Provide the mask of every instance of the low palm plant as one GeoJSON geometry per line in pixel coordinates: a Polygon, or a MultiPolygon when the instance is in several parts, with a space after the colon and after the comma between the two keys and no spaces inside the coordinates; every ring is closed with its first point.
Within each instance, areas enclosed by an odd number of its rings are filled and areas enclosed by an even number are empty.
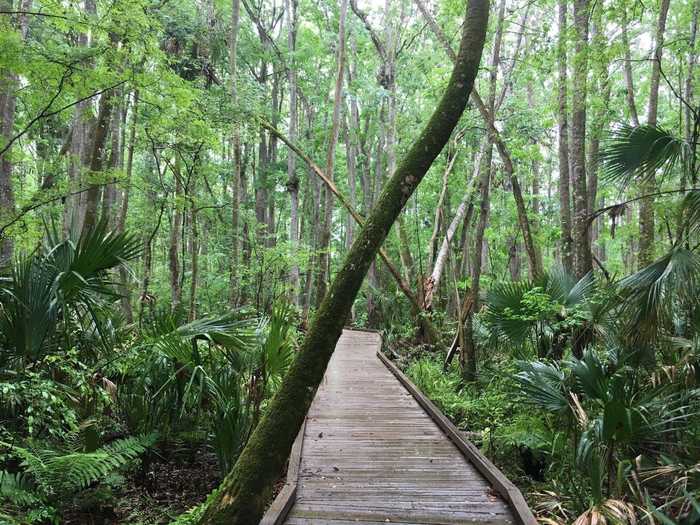
{"type": "Polygon", "coordinates": [[[131,234],[110,232],[104,222],[94,228],[82,232],[78,237],[62,240],[48,227],[44,245],[38,253],[20,256],[11,269],[9,276],[0,281],[0,369],[13,364],[29,364],[42,358],[47,352],[56,348],[70,348],[79,342],[82,333],[97,335],[96,344],[106,343],[107,338],[102,311],[106,304],[113,302],[118,296],[111,280],[112,270],[123,266],[140,254],[140,242],[131,234]]]}

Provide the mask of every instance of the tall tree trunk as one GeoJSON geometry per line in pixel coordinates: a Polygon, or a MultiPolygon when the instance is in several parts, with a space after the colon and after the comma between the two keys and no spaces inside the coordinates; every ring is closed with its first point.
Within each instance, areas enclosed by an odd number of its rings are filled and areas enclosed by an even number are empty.
{"type": "Polygon", "coordinates": [[[180,269],[180,263],[179,246],[181,241],[183,216],[182,212],[183,200],[181,165],[180,157],[177,156],[173,165],[173,175],[175,183],[175,191],[173,201],[173,213],[169,241],[168,257],[169,269],[169,278],[171,293],[171,310],[176,310],[180,305],[182,301],[182,289],[180,269]]]}
{"type": "MultiPolygon", "coordinates": [[[[138,89],[133,94],[132,119],[129,137],[129,144],[127,152],[126,171],[126,178],[120,210],[116,230],[121,233],[125,231],[129,207],[135,145],[138,110],[139,94],[138,89]]],[[[128,276],[123,264],[120,268],[120,279],[122,291],[121,306],[127,322],[133,323],[133,311],[131,306],[130,293],[128,285],[128,276]]]]}
{"type": "Polygon", "coordinates": [[[445,93],[429,122],[385,187],[365,226],[359,233],[319,310],[293,364],[285,377],[281,386],[231,472],[227,475],[218,492],[212,499],[199,522],[205,524],[250,525],[259,521],[269,497],[320,382],[359,289],[376,254],[406,202],[448,140],[464,109],[477,72],[486,30],[488,15],[488,0],[470,0],[463,29],[459,56],[445,93]]]}
{"type": "MultiPolygon", "coordinates": [[[[478,181],[479,187],[479,217],[474,237],[474,246],[471,277],[471,285],[466,301],[469,307],[466,311],[463,333],[463,344],[460,354],[460,366],[463,378],[467,381],[474,381],[477,376],[477,350],[473,332],[473,312],[478,311],[478,304],[483,258],[484,237],[490,210],[490,185],[493,167],[492,159],[493,153],[493,137],[489,136],[486,140],[483,158],[480,162],[478,181]]],[[[501,0],[498,10],[498,15],[490,65],[488,108],[491,118],[495,119],[496,101],[497,77],[500,61],[506,0],[501,0]]]]}
{"type": "MultiPolygon", "coordinates": [[[[665,30],[670,0],[661,0],[659,10],[656,32],[654,57],[652,63],[647,119],[647,125],[653,126],[657,125],[658,98],[660,81],[661,63],[663,52],[665,30]]],[[[643,268],[652,263],[655,258],[654,242],[655,228],[654,197],[649,197],[641,200],[639,211],[639,226],[640,230],[639,243],[638,267],[643,268]]],[[[652,193],[656,191],[656,182],[654,172],[646,173],[646,179],[640,186],[640,190],[643,195],[652,193]]]]}
{"type": "Polygon", "coordinates": [[[636,106],[633,74],[632,67],[631,50],[628,33],[628,24],[626,7],[622,7],[622,40],[624,51],[624,71],[626,97],[630,119],[633,126],[639,126],[640,123],[636,106]]]}
{"type": "Polygon", "coordinates": [[[191,238],[191,269],[189,311],[188,317],[189,321],[194,321],[197,317],[197,297],[198,285],[199,263],[198,259],[199,255],[199,241],[198,218],[197,216],[198,210],[194,205],[194,201],[191,204],[190,216],[191,238]]]}
{"type": "Polygon", "coordinates": [[[86,193],[86,201],[84,218],[82,227],[83,231],[87,231],[91,229],[96,225],[98,214],[98,208],[102,186],[99,181],[93,180],[97,175],[103,171],[104,163],[104,152],[109,130],[109,126],[114,104],[114,92],[111,90],[102,94],[100,99],[98,116],[95,126],[89,166],[90,174],[92,180],[86,193]]]}
{"type": "MultiPolygon", "coordinates": [[[[15,90],[19,89],[19,77],[12,72],[0,70],[0,145],[3,146],[12,139],[14,131],[16,100],[15,90]]],[[[12,149],[10,148],[0,155],[0,219],[6,219],[15,212],[15,200],[12,177],[13,171],[12,149]]],[[[19,33],[20,40],[24,41],[27,34],[28,22],[26,13],[31,7],[31,0],[22,0],[17,7],[18,13],[14,22],[10,24],[11,29],[19,33]]],[[[5,233],[0,239],[0,268],[11,262],[13,255],[13,239],[5,233]]],[[[13,11],[13,0],[0,0],[0,9],[9,12],[13,11]]],[[[4,31],[8,29],[2,24],[0,28],[4,31]]]]}
{"type": "Polygon", "coordinates": [[[590,8],[588,0],[574,0],[575,51],[573,73],[573,90],[571,144],[573,192],[573,248],[575,273],[578,278],[582,277],[592,269],[592,261],[588,231],[588,202],[586,168],[586,114],[588,59],[588,45],[590,8]]]}
{"type": "Polygon", "coordinates": [[[693,11],[691,23],[691,31],[688,43],[689,50],[688,54],[686,78],[684,88],[684,95],[685,99],[688,104],[684,110],[685,136],[688,141],[692,140],[694,123],[694,119],[691,108],[694,107],[694,76],[697,59],[696,45],[698,28],[698,20],[700,13],[700,0],[693,0],[693,11]]]}
{"type": "MultiPolygon", "coordinates": [[[[123,125],[122,120],[123,113],[122,109],[123,103],[123,96],[119,95],[115,95],[115,107],[112,113],[110,132],[111,143],[108,161],[108,165],[111,171],[110,177],[113,177],[122,162],[120,158],[121,150],[121,129],[123,125]]],[[[116,183],[112,182],[105,185],[103,193],[103,203],[101,213],[101,221],[104,221],[108,226],[115,223],[115,219],[113,210],[116,200],[116,194],[117,190],[116,183]]]]}
{"type": "Polygon", "coordinates": [[[573,272],[572,234],[571,201],[569,184],[570,180],[569,165],[568,123],[567,92],[568,83],[567,68],[567,0],[558,0],[558,6],[559,26],[557,48],[558,76],[558,129],[559,189],[561,235],[561,257],[563,266],[569,274],[573,272]]]}
{"type": "MultiPolygon", "coordinates": [[[[291,250],[290,287],[293,300],[297,305],[300,297],[299,285],[300,273],[298,259],[299,237],[299,179],[296,173],[296,157],[290,152],[287,157],[287,187],[290,198],[290,225],[289,238],[291,250]]],[[[289,96],[289,128],[288,133],[291,141],[295,143],[297,136],[297,91],[296,62],[294,56],[296,48],[296,36],[298,20],[297,12],[298,0],[286,0],[286,4],[288,31],[288,48],[291,55],[287,69],[289,96]]]]}
{"type": "MultiPolygon", "coordinates": [[[[239,297],[239,290],[241,286],[238,275],[238,268],[240,261],[240,231],[241,183],[241,140],[239,123],[235,122],[233,126],[231,146],[232,150],[233,169],[231,185],[232,200],[231,211],[231,260],[229,272],[230,277],[229,288],[229,304],[234,307],[239,297]]],[[[238,106],[237,48],[240,23],[240,0],[232,0],[232,14],[229,43],[229,67],[231,98],[231,103],[235,110],[238,106]]]]}
{"type": "Polygon", "coordinates": [[[445,268],[453,239],[459,226],[463,221],[466,215],[470,205],[474,191],[474,185],[476,181],[479,181],[481,169],[480,164],[485,155],[487,147],[484,143],[474,161],[474,172],[468,183],[462,199],[453,218],[445,232],[440,248],[437,253],[431,274],[424,286],[424,307],[428,310],[432,308],[433,298],[439,287],[443,272],[445,268]]]}
{"type": "MultiPolygon", "coordinates": [[[[338,140],[340,125],[340,112],[342,104],[342,91],[344,79],[345,63],[345,23],[347,7],[347,0],[340,0],[338,44],[336,59],[336,76],[331,132],[328,145],[325,174],[332,182],[333,176],[336,144],[338,140]]],[[[330,255],[331,245],[330,241],[332,224],[333,204],[333,196],[329,188],[324,188],[325,201],[324,206],[324,215],[320,241],[319,267],[317,287],[317,302],[319,306],[326,293],[327,285],[326,280],[330,273],[330,255]]]]}

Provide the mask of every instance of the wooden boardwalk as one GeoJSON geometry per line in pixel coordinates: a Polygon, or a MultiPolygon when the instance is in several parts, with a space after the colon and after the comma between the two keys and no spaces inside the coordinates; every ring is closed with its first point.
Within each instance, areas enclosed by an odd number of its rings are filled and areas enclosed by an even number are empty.
{"type": "Polygon", "coordinates": [[[345,330],[340,340],[292,452],[287,484],[261,523],[272,525],[374,525],[393,523],[408,525],[431,524],[487,524],[536,523],[519,492],[474,446],[464,441],[458,432],[412,384],[387,360],[377,354],[381,346],[380,336],[376,333],[345,330]]]}

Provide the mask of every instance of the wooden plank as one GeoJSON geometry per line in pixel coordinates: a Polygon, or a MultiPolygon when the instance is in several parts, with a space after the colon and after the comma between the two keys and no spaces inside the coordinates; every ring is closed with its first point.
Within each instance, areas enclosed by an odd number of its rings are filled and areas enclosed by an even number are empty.
{"type": "Polygon", "coordinates": [[[461,433],[445,415],[382,353],[378,352],[378,357],[402,384],[460,450],[493,485],[496,490],[511,504],[520,525],[537,525],[537,522],[522,494],[516,486],[506,478],[500,470],[482,454],[480,450],[471,443],[465,440],[461,433]]]}
{"type": "Polygon", "coordinates": [[[283,524],[295,502],[295,498],[297,490],[297,483],[286,483],[282,489],[268,509],[260,522],[260,525],[279,525],[283,524]]]}

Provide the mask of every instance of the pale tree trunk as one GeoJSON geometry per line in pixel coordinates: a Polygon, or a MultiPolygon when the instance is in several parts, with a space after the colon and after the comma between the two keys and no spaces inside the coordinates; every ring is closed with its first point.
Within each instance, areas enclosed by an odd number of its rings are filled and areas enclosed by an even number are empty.
{"type": "Polygon", "coordinates": [[[694,75],[697,58],[697,53],[695,49],[697,39],[698,23],[698,18],[700,14],[700,0],[694,0],[693,5],[693,11],[691,25],[691,31],[688,44],[689,48],[686,77],[684,88],[684,98],[688,104],[685,108],[685,136],[688,141],[693,139],[695,121],[690,107],[694,107],[694,75]]]}
{"type": "Polygon", "coordinates": [[[567,87],[568,82],[567,67],[567,0],[558,0],[558,15],[559,25],[557,47],[558,79],[558,129],[559,191],[561,235],[561,256],[562,264],[567,272],[573,273],[572,229],[569,162],[569,141],[567,87]]]}
{"type": "Polygon", "coordinates": [[[588,45],[590,8],[588,0],[574,0],[575,52],[573,70],[573,88],[571,142],[571,150],[573,190],[573,240],[574,270],[577,278],[581,278],[592,269],[592,261],[588,231],[588,204],[586,166],[586,114],[588,59],[588,45]]]}
{"type": "MultiPolygon", "coordinates": [[[[650,80],[650,90],[647,117],[647,125],[653,126],[657,125],[658,98],[660,81],[661,63],[663,52],[665,30],[670,0],[661,0],[657,23],[654,55],[650,80]]],[[[655,258],[654,242],[655,228],[654,197],[649,197],[641,200],[639,211],[639,226],[640,227],[638,265],[640,269],[652,263],[655,258]]],[[[646,179],[640,186],[640,190],[643,195],[650,194],[656,191],[656,182],[654,172],[646,174],[646,179]]]]}
{"type": "Polygon", "coordinates": [[[204,524],[250,525],[259,522],[270,496],[331,357],[353,303],[373,259],[402,209],[449,138],[463,112],[477,72],[486,30],[488,15],[488,0],[471,0],[463,30],[459,56],[445,93],[429,122],[385,187],[364,227],[359,233],[319,310],[298,352],[295,360],[235,465],[209,503],[199,523],[204,524]]]}
{"type": "MultiPolygon", "coordinates": [[[[0,147],[9,142],[13,138],[16,106],[16,97],[15,92],[19,87],[19,78],[14,73],[6,71],[0,71],[0,147]]],[[[4,220],[12,216],[15,211],[15,198],[12,178],[13,170],[12,149],[10,148],[0,155],[0,219],[4,220]]],[[[27,15],[22,13],[31,9],[31,0],[22,0],[17,7],[20,13],[16,15],[15,21],[11,23],[11,29],[19,33],[20,40],[24,41],[27,34],[28,24],[27,15]]],[[[5,233],[0,239],[0,268],[11,262],[13,255],[13,239],[5,233]]],[[[13,0],[0,0],[0,7],[6,11],[13,11],[13,0]]]]}
{"type": "Polygon", "coordinates": [[[453,142],[448,146],[447,153],[447,165],[443,173],[442,184],[441,189],[435,211],[433,223],[433,229],[430,241],[429,249],[429,253],[427,261],[429,265],[433,265],[435,261],[435,257],[437,250],[438,236],[443,227],[445,216],[445,203],[448,187],[449,177],[458,156],[458,150],[453,142]]]}
{"type": "Polygon", "coordinates": [[[467,185],[465,192],[452,220],[449,225],[446,231],[439,249],[436,256],[431,274],[426,281],[424,287],[424,307],[427,311],[432,308],[434,296],[438,291],[441,280],[448,258],[453,238],[467,213],[473,194],[475,181],[480,181],[481,163],[482,159],[489,153],[485,143],[474,161],[474,172],[467,185]]]}
{"type": "MultiPolygon", "coordinates": [[[[340,130],[340,114],[342,103],[342,90],[344,81],[345,63],[345,23],[347,8],[347,0],[340,1],[338,44],[336,59],[336,75],[332,121],[327,153],[325,174],[332,182],[334,168],[335,152],[340,130]]],[[[324,188],[324,215],[320,241],[319,269],[317,287],[317,305],[321,303],[326,293],[327,285],[326,279],[330,276],[331,246],[330,240],[332,226],[333,204],[333,195],[329,189],[324,188]]]]}
{"type": "MultiPolygon", "coordinates": [[[[231,187],[231,260],[229,272],[230,277],[229,288],[229,305],[235,306],[239,297],[240,286],[238,268],[240,261],[240,231],[241,183],[241,146],[240,127],[239,122],[234,122],[231,141],[233,168],[231,187]]],[[[238,104],[237,49],[240,24],[240,0],[232,0],[232,14],[229,43],[229,67],[231,98],[232,107],[237,110],[238,104]]]]}
{"type": "MultiPolygon", "coordinates": [[[[300,294],[299,285],[300,273],[298,260],[299,238],[299,179],[296,174],[296,157],[290,152],[287,157],[287,187],[290,198],[290,229],[289,234],[291,258],[290,281],[291,295],[295,304],[299,303],[300,294]]],[[[295,143],[297,136],[297,94],[296,63],[294,56],[296,48],[297,14],[298,0],[286,0],[286,12],[288,28],[288,48],[291,55],[287,69],[289,96],[289,127],[288,134],[291,141],[295,143]]]]}
{"type": "MultiPolygon", "coordinates": [[[[587,187],[588,204],[587,213],[590,218],[597,206],[599,160],[600,154],[600,143],[608,122],[607,116],[611,92],[611,84],[609,79],[608,60],[606,55],[607,41],[604,29],[604,23],[602,15],[602,9],[595,9],[591,33],[591,42],[594,50],[593,77],[595,97],[599,103],[593,104],[592,119],[590,128],[587,167],[588,174],[587,187]]],[[[598,238],[600,220],[597,218],[589,227],[589,242],[592,250],[598,238]]]]}
{"type": "MultiPolygon", "coordinates": [[[[344,140],[346,144],[347,167],[349,194],[349,200],[352,207],[357,208],[357,147],[349,131],[349,127],[346,122],[344,126],[344,140]]],[[[346,223],[346,236],[345,243],[346,249],[348,251],[354,239],[355,222],[351,214],[348,212],[346,223]]]]}

